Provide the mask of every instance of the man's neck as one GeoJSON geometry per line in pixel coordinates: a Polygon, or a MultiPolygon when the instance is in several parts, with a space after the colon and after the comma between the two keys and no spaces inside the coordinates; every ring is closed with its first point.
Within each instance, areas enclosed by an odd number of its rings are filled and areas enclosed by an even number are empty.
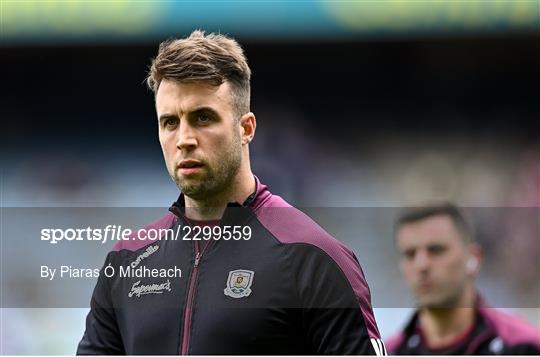
{"type": "Polygon", "coordinates": [[[184,196],[185,201],[186,213],[187,218],[198,220],[216,220],[221,219],[229,202],[237,202],[241,205],[255,190],[256,187],[255,178],[250,170],[245,172],[240,172],[235,178],[229,189],[207,200],[195,200],[187,196],[184,196]]]}
{"type": "Polygon", "coordinates": [[[456,340],[460,336],[470,330],[475,322],[476,311],[474,305],[474,295],[463,297],[460,302],[453,307],[445,308],[423,308],[419,314],[419,320],[422,332],[428,346],[435,348],[447,346],[456,340]]]}

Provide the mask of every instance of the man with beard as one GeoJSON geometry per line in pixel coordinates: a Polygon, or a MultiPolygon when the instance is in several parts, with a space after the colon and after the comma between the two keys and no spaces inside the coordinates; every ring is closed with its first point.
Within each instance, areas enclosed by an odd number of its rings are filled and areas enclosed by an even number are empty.
{"type": "Polygon", "coordinates": [[[475,280],[481,261],[481,249],[474,241],[472,229],[459,208],[449,202],[407,209],[397,221],[395,230],[396,244],[400,254],[400,268],[418,304],[418,309],[406,326],[403,331],[389,339],[386,344],[389,354],[408,355],[431,355],[540,354],[540,331],[515,317],[487,306],[475,288],[475,280]]]}
{"type": "Polygon", "coordinates": [[[255,135],[256,119],[250,108],[250,71],[242,50],[235,40],[222,35],[194,31],[188,38],[165,41],[160,45],[157,57],[153,60],[147,82],[154,93],[159,127],[159,139],[169,173],[182,193],[170,209],[170,213],[144,229],[171,229],[182,234],[180,240],[162,239],[155,241],[135,239],[118,243],[107,257],[103,271],[116,271],[137,261],[149,268],[181,267],[182,278],[135,278],[101,274],[93,294],[85,332],[78,348],[78,354],[290,354],[385,354],[384,348],[372,312],[369,289],[354,253],[332,237],[307,216],[273,193],[252,174],[248,147],[255,135]],[[151,254],[146,253],[149,245],[153,246],[151,254]]]}

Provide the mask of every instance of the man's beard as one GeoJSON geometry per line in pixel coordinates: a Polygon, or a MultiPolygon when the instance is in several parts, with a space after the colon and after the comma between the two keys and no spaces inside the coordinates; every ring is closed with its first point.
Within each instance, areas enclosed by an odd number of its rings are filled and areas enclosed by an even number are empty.
{"type": "Polygon", "coordinates": [[[464,290],[463,286],[454,289],[452,289],[445,294],[441,294],[443,295],[435,298],[429,299],[431,301],[425,301],[419,305],[421,307],[431,309],[447,309],[459,307],[460,299],[462,295],[464,290]]]}
{"type": "Polygon", "coordinates": [[[194,200],[201,201],[211,201],[217,196],[231,189],[235,177],[240,167],[242,158],[241,151],[240,136],[236,134],[231,144],[219,159],[216,165],[212,167],[205,161],[205,171],[202,177],[195,179],[184,179],[176,170],[174,174],[174,180],[184,195],[189,197],[194,200]]]}

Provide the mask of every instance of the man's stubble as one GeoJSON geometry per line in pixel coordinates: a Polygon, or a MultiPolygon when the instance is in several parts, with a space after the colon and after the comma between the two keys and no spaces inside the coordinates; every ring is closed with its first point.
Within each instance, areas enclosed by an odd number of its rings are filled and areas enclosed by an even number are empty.
{"type": "Polygon", "coordinates": [[[184,180],[177,170],[174,173],[174,180],[177,185],[184,195],[189,197],[194,200],[201,201],[212,201],[213,198],[231,189],[234,179],[240,168],[242,160],[242,148],[240,134],[234,130],[233,139],[230,145],[222,151],[223,153],[212,166],[204,159],[205,171],[202,177],[195,180],[184,180]]]}

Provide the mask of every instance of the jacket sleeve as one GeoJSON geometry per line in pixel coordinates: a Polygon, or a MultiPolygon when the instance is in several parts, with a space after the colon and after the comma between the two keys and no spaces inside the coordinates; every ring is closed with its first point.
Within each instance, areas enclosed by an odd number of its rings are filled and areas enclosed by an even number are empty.
{"type": "Polygon", "coordinates": [[[109,263],[112,252],[110,253],[101,271],[91,299],[91,308],[86,319],[86,329],[77,349],[77,355],[102,355],[109,354],[118,355],[125,354],[121,336],[119,331],[114,308],[112,303],[109,280],[104,273],[104,269],[109,263]]]}
{"type": "Polygon", "coordinates": [[[351,251],[340,243],[336,242],[324,250],[314,246],[304,245],[303,250],[295,259],[298,263],[297,270],[297,279],[298,295],[302,305],[302,322],[305,333],[305,337],[310,345],[314,354],[322,354],[345,355],[353,354],[374,355],[386,355],[386,350],[380,336],[374,317],[371,305],[369,289],[357,259],[351,251]]]}

